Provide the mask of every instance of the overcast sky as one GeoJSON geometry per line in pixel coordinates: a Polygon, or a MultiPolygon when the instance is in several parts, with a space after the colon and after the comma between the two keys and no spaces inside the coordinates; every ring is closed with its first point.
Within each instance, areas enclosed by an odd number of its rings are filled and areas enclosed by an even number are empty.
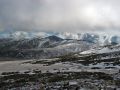
{"type": "Polygon", "coordinates": [[[36,31],[34,30],[43,31],[54,31],[59,32],[57,31],[74,32],[110,32],[110,31],[118,33],[120,29],[120,0],[0,0],[0,31],[10,30],[21,31],[19,30],[26,31],[36,31]]]}

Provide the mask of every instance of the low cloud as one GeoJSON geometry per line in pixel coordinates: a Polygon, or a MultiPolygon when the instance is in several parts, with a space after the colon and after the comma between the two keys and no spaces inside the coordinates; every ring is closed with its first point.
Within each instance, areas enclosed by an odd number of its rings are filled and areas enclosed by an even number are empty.
{"type": "Polygon", "coordinates": [[[119,6],[120,1],[118,0],[73,0],[0,0],[0,31],[6,31],[10,30],[17,31],[47,31],[66,32],[109,32],[109,30],[119,32],[120,26],[120,16],[119,18],[120,12],[120,4],[119,6]]]}

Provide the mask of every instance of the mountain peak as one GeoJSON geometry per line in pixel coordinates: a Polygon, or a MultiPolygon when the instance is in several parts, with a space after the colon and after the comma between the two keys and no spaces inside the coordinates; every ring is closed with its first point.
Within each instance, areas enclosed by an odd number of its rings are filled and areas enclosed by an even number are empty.
{"type": "Polygon", "coordinates": [[[54,41],[62,41],[63,39],[54,35],[50,36],[45,38],[47,38],[54,41]]]}

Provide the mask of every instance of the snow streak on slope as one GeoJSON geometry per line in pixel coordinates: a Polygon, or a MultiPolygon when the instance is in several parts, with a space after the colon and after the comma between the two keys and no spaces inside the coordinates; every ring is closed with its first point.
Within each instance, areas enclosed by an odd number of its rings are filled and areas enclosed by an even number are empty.
{"type": "Polygon", "coordinates": [[[79,54],[97,54],[110,53],[120,51],[120,45],[116,45],[114,46],[104,46],[97,48],[92,49],[85,51],[84,51],[79,54]]]}

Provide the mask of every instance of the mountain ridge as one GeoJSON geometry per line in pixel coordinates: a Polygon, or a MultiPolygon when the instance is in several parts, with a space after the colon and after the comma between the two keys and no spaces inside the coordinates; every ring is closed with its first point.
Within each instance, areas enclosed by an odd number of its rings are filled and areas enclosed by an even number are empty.
{"type": "MultiPolygon", "coordinates": [[[[17,39],[12,37],[4,38],[0,38],[0,56],[2,57],[25,58],[47,58],[56,57],[69,54],[72,53],[80,53],[82,52],[83,54],[87,52],[96,53],[93,51],[99,51],[103,46],[104,52],[103,53],[107,51],[107,50],[108,49],[104,49],[106,45],[106,48],[107,48],[110,46],[108,45],[115,46],[119,45],[119,36],[116,36],[112,37],[112,39],[107,36],[103,37],[99,36],[96,34],[84,33],[86,34],[77,34],[63,33],[65,34],[57,33],[43,33],[39,34],[39,37],[37,36],[29,38],[27,38],[23,37],[25,35],[23,35],[24,33],[22,31],[22,36],[21,35],[19,32],[18,36],[19,38],[19,34],[21,37],[18,39],[17,37],[17,39]],[[75,39],[74,37],[72,40],[72,36],[70,35],[72,35],[77,38],[75,39]],[[79,35],[79,40],[78,38],[74,35],[79,35]],[[99,41],[102,40],[104,41],[99,41]],[[64,39],[63,37],[64,35],[64,39]],[[41,35],[43,36],[40,36],[41,35]],[[68,37],[69,36],[71,37],[68,37]]],[[[112,51],[111,49],[110,53],[112,51]]],[[[26,33],[24,34],[26,35],[26,33]]]]}
{"type": "Polygon", "coordinates": [[[43,38],[51,36],[56,36],[62,39],[72,39],[83,40],[92,42],[97,43],[98,43],[104,46],[104,45],[113,44],[119,44],[120,42],[120,36],[118,35],[111,35],[103,34],[105,35],[94,33],[76,33],[62,32],[60,33],[59,31],[58,33],[54,32],[27,32],[21,31],[18,31],[10,33],[8,32],[0,33],[0,38],[11,38],[16,40],[23,39],[29,39],[36,38],[40,37],[38,38],[43,38]]]}

